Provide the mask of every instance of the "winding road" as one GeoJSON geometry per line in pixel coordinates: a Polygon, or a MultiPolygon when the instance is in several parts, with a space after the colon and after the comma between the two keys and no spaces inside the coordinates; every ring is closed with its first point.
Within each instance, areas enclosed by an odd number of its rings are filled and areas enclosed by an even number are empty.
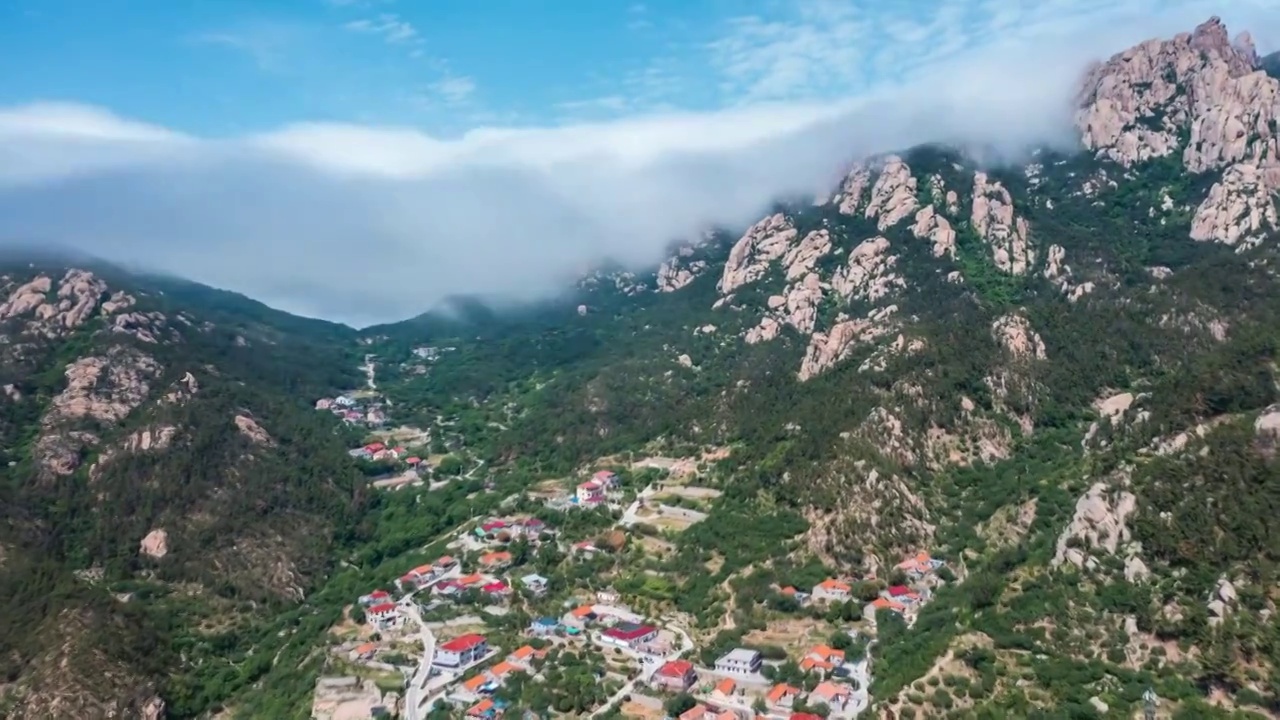
{"type": "Polygon", "coordinates": [[[641,669],[639,674],[630,680],[612,696],[598,709],[590,714],[588,718],[595,718],[604,714],[624,697],[634,691],[638,682],[647,682],[657,670],[666,662],[677,659],[693,649],[693,642],[685,630],[675,625],[668,625],[664,628],[681,637],[681,647],[671,654],[655,659],[651,662],[641,662],[641,669]]]}

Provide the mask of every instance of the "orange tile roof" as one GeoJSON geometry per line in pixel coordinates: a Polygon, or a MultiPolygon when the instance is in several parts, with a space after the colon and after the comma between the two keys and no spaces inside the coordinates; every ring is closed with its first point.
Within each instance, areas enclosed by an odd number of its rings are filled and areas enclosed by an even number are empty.
{"type": "Polygon", "coordinates": [[[815,689],[812,694],[827,700],[830,700],[842,695],[849,695],[851,692],[849,688],[843,685],[830,682],[821,682],[815,689]]]}
{"type": "Polygon", "coordinates": [[[719,713],[715,716],[716,720],[737,720],[737,715],[733,711],[726,709],[719,713]]]}
{"type": "Polygon", "coordinates": [[[788,586],[781,589],[780,593],[784,595],[793,595],[798,591],[792,586],[788,586]]]}
{"type": "Polygon", "coordinates": [[[518,669],[516,666],[504,660],[493,667],[490,672],[496,677],[501,677],[518,669]]]}
{"type": "Polygon", "coordinates": [[[473,585],[484,581],[484,577],[478,573],[473,573],[459,578],[457,581],[460,585],[473,585]]]}
{"type": "Polygon", "coordinates": [[[485,554],[479,558],[479,562],[484,565],[490,565],[507,562],[511,561],[512,557],[511,553],[506,551],[498,551],[485,554]]]}
{"type": "Polygon", "coordinates": [[[355,648],[355,653],[358,655],[362,655],[368,652],[374,651],[377,647],[376,643],[369,642],[361,645],[355,648]]]}
{"type": "Polygon", "coordinates": [[[847,592],[851,591],[851,586],[848,584],[832,578],[828,578],[818,585],[819,587],[828,590],[841,590],[847,592]]]}
{"type": "Polygon", "coordinates": [[[805,657],[801,662],[799,666],[802,671],[809,671],[814,669],[829,670],[833,668],[833,664],[824,660],[819,660],[812,657],[805,657]]]}
{"type": "Polygon", "coordinates": [[[732,694],[736,688],[736,684],[734,680],[727,678],[720,681],[715,687],[715,691],[716,691],[724,695],[732,694]]]}
{"type": "Polygon", "coordinates": [[[839,660],[843,661],[845,657],[845,652],[835,649],[824,644],[819,644],[809,650],[808,655],[818,658],[825,661],[839,660]]]}
{"type": "Polygon", "coordinates": [[[512,652],[510,656],[518,660],[522,660],[534,654],[534,648],[529,645],[525,645],[512,652]]]}
{"type": "Polygon", "coordinates": [[[467,691],[474,692],[485,684],[488,679],[483,675],[477,675],[463,682],[463,686],[467,691]]]}
{"type": "Polygon", "coordinates": [[[683,713],[679,716],[679,720],[697,720],[702,717],[708,712],[708,708],[704,705],[699,703],[683,713]]]}
{"type": "Polygon", "coordinates": [[[766,697],[767,701],[771,703],[776,703],[782,700],[785,696],[798,694],[798,688],[781,683],[776,685],[771,689],[766,697]]]}
{"type": "Polygon", "coordinates": [[[585,617],[594,613],[594,607],[591,605],[583,605],[570,612],[574,617],[581,618],[585,617]]]}
{"type": "Polygon", "coordinates": [[[905,610],[905,606],[900,603],[884,598],[878,598],[871,604],[877,609],[888,609],[900,612],[905,610]]]}
{"type": "Polygon", "coordinates": [[[468,715],[478,715],[483,713],[492,708],[494,704],[492,700],[486,698],[470,708],[467,712],[468,715]]]}
{"type": "Polygon", "coordinates": [[[456,560],[451,556],[446,555],[439,558],[436,563],[440,565],[452,564],[456,560]]]}

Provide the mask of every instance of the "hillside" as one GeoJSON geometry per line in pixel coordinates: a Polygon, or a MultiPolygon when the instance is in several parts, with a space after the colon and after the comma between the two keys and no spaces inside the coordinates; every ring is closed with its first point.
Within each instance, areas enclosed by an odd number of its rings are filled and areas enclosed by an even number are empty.
{"type": "MultiPolygon", "coordinates": [[[[341,326],[295,318],[237,296],[173,279],[137,276],[105,265],[44,259],[37,264],[7,258],[0,272],[0,381],[4,394],[0,423],[0,600],[0,707],[5,717],[148,717],[181,716],[219,693],[208,681],[209,663],[256,641],[257,624],[308,596],[333,566],[335,549],[350,538],[362,511],[361,487],[333,427],[309,411],[317,394],[358,383],[352,331],[341,326]],[[185,687],[196,687],[210,698],[187,697],[185,687]]],[[[219,681],[225,692],[253,678],[238,672],[219,681]]]]}
{"type": "Polygon", "coordinates": [[[674,248],[654,272],[595,272],[567,296],[509,316],[473,313],[471,322],[419,321],[370,329],[364,334],[402,419],[432,429],[445,449],[529,479],[564,475],[606,458],[694,457],[712,447],[730,450],[714,469],[725,493],[673,558],[649,567],[675,584],[676,604],[712,629],[726,612],[741,627],[767,623],[771,611],[723,591],[783,559],[821,562],[856,576],[883,574],[899,557],[925,547],[963,564],[965,581],[943,588],[910,630],[885,622],[874,694],[887,718],[934,713],[971,717],[1130,716],[1148,684],[1194,717],[1213,716],[1198,700],[1274,713],[1280,690],[1280,629],[1275,620],[1275,488],[1277,263],[1277,80],[1264,73],[1247,35],[1232,41],[1216,18],[1176,38],[1145,42],[1089,69],[1078,99],[1079,151],[1038,150],[1016,166],[986,167],[947,147],[920,147],[857,162],[831,197],[776,207],[748,229],[718,230],[674,248]],[[964,657],[970,670],[948,669],[946,688],[919,680],[942,658],[964,657]]]}

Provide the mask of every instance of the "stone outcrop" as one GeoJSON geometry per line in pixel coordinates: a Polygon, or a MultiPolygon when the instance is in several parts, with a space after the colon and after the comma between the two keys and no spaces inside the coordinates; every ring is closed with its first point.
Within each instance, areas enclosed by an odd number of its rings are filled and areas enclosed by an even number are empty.
{"type": "Polygon", "coordinates": [[[1213,185],[1207,197],[1196,210],[1192,222],[1190,238],[1200,241],[1213,241],[1232,246],[1261,239],[1262,234],[1277,229],[1277,212],[1273,198],[1274,187],[1267,185],[1262,171],[1256,165],[1236,164],[1227,169],[1221,180],[1213,185]]]}
{"type": "Polygon", "coordinates": [[[1047,250],[1045,267],[1043,271],[1044,278],[1068,296],[1069,301],[1074,303],[1087,294],[1091,293],[1096,288],[1092,280],[1076,284],[1072,282],[1073,274],[1071,267],[1065,263],[1065,250],[1062,246],[1053,244],[1047,250]]]}
{"type": "MultiPolygon", "coordinates": [[[[27,321],[26,330],[52,338],[62,336],[80,327],[98,314],[109,316],[133,306],[136,302],[133,297],[122,292],[113,293],[104,303],[101,299],[108,294],[108,285],[92,273],[81,269],[71,268],[56,284],[49,276],[41,274],[11,290],[4,302],[0,304],[0,322],[23,318],[27,321]]],[[[151,313],[141,317],[149,323],[165,318],[161,313],[151,313]]],[[[117,316],[113,321],[124,328],[117,316]]]]}
{"type": "Polygon", "coordinates": [[[856,215],[864,194],[870,185],[871,181],[870,169],[861,163],[852,169],[844,180],[838,192],[832,199],[840,213],[849,216],[856,215]]]}
{"type": "Polygon", "coordinates": [[[1274,458],[1278,447],[1280,447],[1280,403],[1265,408],[1254,422],[1255,446],[1266,458],[1274,458]]]}
{"type": "Polygon", "coordinates": [[[796,245],[789,250],[783,258],[782,262],[785,269],[785,276],[788,282],[792,281],[805,276],[813,271],[819,259],[831,252],[832,246],[830,236],[827,230],[823,229],[810,232],[796,245]]]}
{"type": "Polygon", "coordinates": [[[828,332],[813,333],[798,375],[799,380],[807,381],[844,359],[858,347],[886,335],[894,329],[892,318],[897,311],[896,305],[875,309],[864,318],[850,319],[842,314],[828,332]]]}
{"type": "Polygon", "coordinates": [[[86,418],[106,423],[119,422],[144,400],[150,391],[150,384],[160,373],[162,368],[153,358],[131,349],[116,347],[103,356],[93,356],[82,358],[68,365],[65,372],[66,388],[52,399],[52,405],[43,422],[47,426],[66,420],[86,418]]]}
{"type": "Polygon", "coordinates": [[[1280,145],[1277,138],[1280,116],[1280,83],[1257,69],[1259,60],[1250,37],[1245,33],[1232,42],[1219,18],[1214,16],[1191,31],[1167,40],[1153,39],[1116,55],[1091,69],[1083,82],[1075,121],[1086,147],[1125,166],[1179,152],[1181,135],[1189,138],[1180,155],[1183,164],[1189,172],[1227,171],[1195,213],[1192,238],[1234,244],[1276,224],[1275,209],[1271,194],[1280,187],[1280,145]]]}
{"type": "Polygon", "coordinates": [[[140,554],[156,559],[162,558],[169,552],[168,537],[167,533],[163,528],[159,528],[151,530],[141,541],[139,549],[140,554]]]}
{"type": "Polygon", "coordinates": [[[864,214],[868,219],[877,219],[877,229],[882,232],[898,223],[916,211],[919,206],[917,198],[917,182],[906,163],[898,156],[889,156],[871,190],[871,195],[864,214]]]}
{"type": "Polygon", "coordinates": [[[946,255],[954,259],[956,251],[956,234],[949,221],[935,210],[934,205],[927,205],[916,213],[911,231],[916,238],[930,240],[933,244],[932,252],[934,257],[941,257],[946,255]]]}
{"type": "Polygon", "coordinates": [[[257,444],[264,445],[272,445],[275,443],[265,430],[250,416],[243,414],[239,414],[234,417],[234,422],[241,433],[251,441],[257,444]]]}
{"type": "Polygon", "coordinates": [[[873,302],[889,294],[892,290],[905,286],[905,280],[894,271],[898,258],[890,253],[890,243],[886,238],[878,236],[864,241],[850,252],[848,264],[837,271],[831,279],[831,289],[844,299],[854,298],[873,302]]]}
{"type": "Polygon", "coordinates": [[[980,238],[990,247],[994,263],[999,270],[1015,275],[1024,275],[1035,262],[1035,254],[1029,242],[1029,229],[1025,220],[1015,215],[1012,199],[1007,189],[998,181],[990,180],[984,171],[974,173],[974,185],[971,218],[971,225],[980,238]]]}
{"type": "Polygon", "coordinates": [[[1130,532],[1126,522],[1136,509],[1136,497],[1128,491],[1112,492],[1105,482],[1097,482],[1078,501],[1073,519],[1058,539],[1056,551],[1052,564],[1056,567],[1066,561],[1078,567],[1086,565],[1085,549],[1103,550],[1114,555],[1122,544],[1130,541],[1130,532]]]}
{"type": "Polygon", "coordinates": [[[656,292],[672,292],[683,288],[707,270],[708,266],[704,260],[689,260],[696,250],[694,245],[682,245],[675,254],[660,265],[655,282],[656,292]]]}
{"type": "Polygon", "coordinates": [[[1034,331],[1026,318],[1016,314],[1000,316],[991,325],[992,336],[1014,358],[1022,360],[1032,359],[1043,360],[1047,357],[1045,346],[1041,337],[1034,331]]]}
{"type": "Polygon", "coordinates": [[[784,256],[790,249],[797,236],[797,232],[790,220],[780,212],[760,221],[747,230],[732,248],[725,265],[723,276],[716,286],[722,295],[759,279],[765,275],[771,262],[784,256]]]}

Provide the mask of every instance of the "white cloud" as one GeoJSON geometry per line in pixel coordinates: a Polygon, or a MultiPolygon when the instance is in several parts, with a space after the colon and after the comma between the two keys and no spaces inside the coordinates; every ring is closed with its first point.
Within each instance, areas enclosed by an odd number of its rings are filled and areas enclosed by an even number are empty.
{"type": "MultiPolygon", "coordinates": [[[[1135,19],[1107,9],[1066,17],[1070,33],[1034,9],[1013,22],[1018,29],[978,48],[919,62],[900,83],[886,81],[845,102],[755,104],[709,113],[668,113],[546,128],[479,128],[455,139],[440,139],[413,129],[302,123],[226,141],[191,137],[91,108],[48,104],[0,109],[0,237],[24,242],[52,240],[122,262],[135,263],[239,291],[293,311],[362,323],[407,317],[454,293],[486,293],[528,298],[565,286],[566,274],[590,260],[611,257],[640,268],[658,261],[665,243],[712,222],[738,226],[752,221],[777,195],[818,191],[854,156],[934,140],[989,143],[1011,150],[1043,140],[1075,141],[1066,123],[1076,75],[1085,61],[1149,36],[1187,29],[1208,15],[1205,6],[1189,2],[1166,14],[1135,19]]],[[[1280,18],[1270,4],[1241,6],[1226,21],[1263,29],[1280,18]]]]}
{"type": "Polygon", "coordinates": [[[451,76],[438,81],[432,85],[432,90],[444,99],[446,103],[455,105],[463,103],[470,99],[476,89],[476,84],[472,78],[451,76]]]}
{"type": "Polygon", "coordinates": [[[411,23],[401,19],[398,15],[391,13],[383,13],[372,19],[366,18],[348,22],[343,26],[348,30],[373,35],[380,37],[389,44],[397,45],[408,44],[419,44],[421,39],[417,30],[411,23]]]}

